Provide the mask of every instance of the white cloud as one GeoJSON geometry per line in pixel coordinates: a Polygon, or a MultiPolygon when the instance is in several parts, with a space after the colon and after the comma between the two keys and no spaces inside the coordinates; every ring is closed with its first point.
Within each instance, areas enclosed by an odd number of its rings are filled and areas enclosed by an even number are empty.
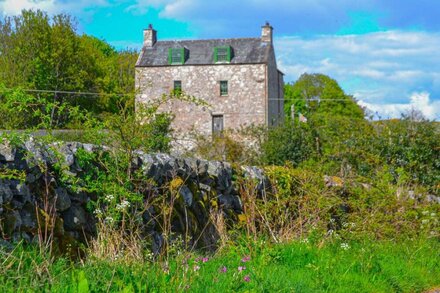
{"type": "Polygon", "coordinates": [[[128,6],[125,10],[131,12],[135,14],[143,14],[147,12],[150,8],[157,8],[162,7],[166,5],[171,4],[175,1],[172,0],[136,0],[134,4],[128,6]]]}
{"type": "Polygon", "coordinates": [[[279,67],[286,75],[286,80],[294,81],[303,73],[322,73],[330,76],[337,80],[348,94],[352,94],[375,111],[379,111],[384,117],[399,117],[401,112],[418,104],[427,117],[439,119],[440,110],[438,105],[440,98],[440,55],[437,50],[440,46],[440,33],[389,31],[358,35],[323,35],[310,38],[294,37],[279,37],[275,39],[275,45],[279,67]],[[425,97],[425,99],[415,99],[418,97],[425,97]]]}
{"type": "Polygon", "coordinates": [[[12,16],[13,15],[18,15],[24,9],[39,9],[48,12],[49,14],[60,13],[69,13],[73,14],[82,12],[86,9],[94,7],[104,6],[108,5],[107,0],[96,0],[92,1],[84,0],[69,1],[49,0],[0,0],[0,14],[12,16]]]}
{"type": "Polygon", "coordinates": [[[359,102],[360,105],[365,107],[383,119],[393,118],[402,116],[400,114],[406,113],[414,109],[419,110],[426,118],[431,119],[435,119],[440,120],[440,101],[431,101],[429,93],[425,92],[414,92],[409,98],[409,102],[407,103],[376,104],[372,103],[365,102],[361,100],[359,102]]]}

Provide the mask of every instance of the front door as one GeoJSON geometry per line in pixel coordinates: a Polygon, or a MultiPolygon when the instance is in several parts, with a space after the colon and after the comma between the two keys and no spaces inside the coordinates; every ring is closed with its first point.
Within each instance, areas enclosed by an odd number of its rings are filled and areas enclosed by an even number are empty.
{"type": "Polygon", "coordinates": [[[213,135],[220,134],[224,129],[224,124],[223,115],[213,115],[212,118],[212,131],[213,135]]]}

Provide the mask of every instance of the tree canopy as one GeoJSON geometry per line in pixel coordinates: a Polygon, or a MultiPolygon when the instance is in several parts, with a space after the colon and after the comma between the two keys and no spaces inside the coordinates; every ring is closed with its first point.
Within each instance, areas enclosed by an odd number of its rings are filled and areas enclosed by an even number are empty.
{"type": "Polygon", "coordinates": [[[294,106],[295,115],[303,114],[309,119],[320,120],[331,117],[349,117],[352,119],[364,119],[365,114],[362,108],[358,105],[353,97],[344,93],[342,89],[336,81],[328,76],[321,74],[310,74],[304,73],[296,82],[285,85],[285,105],[284,110],[288,120],[291,116],[291,107],[294,106]]]}
{"type": "Polygon", "coordinates": [[[12,17],[4,17],[0,22],[0,82],[7,88],[18,88],[58,92],[38,92],[38,96],[54,102],[61,102],[65,100],[97,113],[108,112],[116,112],[118,104],[127,100],[119,93],[134,93],[134,65],[138,54],[132,50],[118,51],[104,41],[84,34],[80,35],[77,31],[75,20],[71,16],[64,14],[60,14],[50,17],[45,12],[39,11],[23,10],[20,15],[12,17]],[[62,93],[62,91],[101,93],[101,95],[74,95],[62,93]]]}

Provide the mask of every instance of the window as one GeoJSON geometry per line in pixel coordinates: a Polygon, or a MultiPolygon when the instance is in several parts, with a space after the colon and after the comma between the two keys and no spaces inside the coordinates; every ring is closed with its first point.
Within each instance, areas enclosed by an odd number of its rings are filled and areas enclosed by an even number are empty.
{"type": "Polygon", "coordinates": [[[220,95],[223,96],[227,96],[228,94],[228,81],[220,81],[220,95]]]}
{"type": "Polygon", "coordinates": [[[182,91],[182,82],[179,80],[175,80],[174,83],[173,94],[176,95],[181,95],[182,91]]]}
{"type": "Polygon", "coordinates": [[[185,62],[185,52],[186,52],[185,48],[169,48],[168,57],[169,64],[184,64],[185,62]]]}
{"type": "Polygon", "coordinates": [[[214,60],[217,64],[218,61],[219,63],[224,62],[230,62],[231,60],[232,54],[232,50],[230,46],[225,46],[223,47],[215,47],[214,50],[214,60]]]}
{"type": "Polygon", "coordinates": [[[224,126],[223,115],[213,115],[212,118],[212,131],[213,135],[217,135],[221,134],[224,128],[224,126]]]}

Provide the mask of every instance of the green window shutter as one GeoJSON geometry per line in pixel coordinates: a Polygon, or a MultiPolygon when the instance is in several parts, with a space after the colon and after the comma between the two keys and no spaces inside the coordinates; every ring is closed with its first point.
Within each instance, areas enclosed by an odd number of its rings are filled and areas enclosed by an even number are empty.
{"type": "Polygon", "coordinates": [[[216,46],[214,49],[214,62],[217,63],[218,61],[218,49],[216,46]]]}
{"type": "Polygon", "coordinates": [[[181,64],[184,64],[185,62],[185,48],[181,48],[181,64]]]}
{"type": "Polygon", "coordinates": [[[168,63],[171,64],[172,64],[172,48],[169,48],[168,53],[168,63]]]}
{"type": "Polygon", "coordinates": [[[229,45],[227,48],[227,55],[228,53],[227,58],[228,62],[232,61],[231,60],[231,48],[229,45]]]}

